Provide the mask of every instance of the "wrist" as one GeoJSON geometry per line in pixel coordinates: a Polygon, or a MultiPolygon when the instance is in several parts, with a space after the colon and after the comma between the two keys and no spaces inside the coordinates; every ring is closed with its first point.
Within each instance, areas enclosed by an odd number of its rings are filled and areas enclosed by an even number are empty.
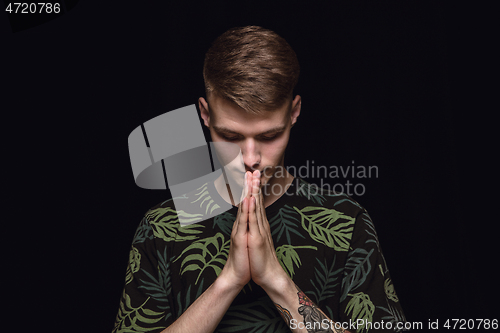
{"type": "Polygon", "coordinates": [[[288,293],[292,290],[295,292],[295,284],[291,278],[287,274],[283,272],[283,273],[270,280],[270,283],[261,286],[268,295],[273,301],[280,300],[284,295],[288,293]]]}
{"type": "Polygon", "coordinates": [[[245,286],[237,282],[228,274],[227,275],[223,268],[220,274],[217,278],[214,283],[219,290],[223,293],[228,293],[237,295],[243,288],[245,286]]]}

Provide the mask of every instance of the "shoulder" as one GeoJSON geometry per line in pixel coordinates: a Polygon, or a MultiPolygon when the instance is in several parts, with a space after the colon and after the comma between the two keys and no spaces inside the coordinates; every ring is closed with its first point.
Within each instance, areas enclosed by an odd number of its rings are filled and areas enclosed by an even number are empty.
{"type": "Polygon", "coordinates": [[[200,223],[226,211],[228,207],[220,207],[223,205],[217,198],[217,194],[215,188],[211,183],[207,182],[188,193],[168,199],[150,208],[145,215],[151,221],[157,222],[161,220],[162,222],[170,221],[178,224],[182,227],[195,223],[200,223]]]}
{"type": "Polygon", "coordinates": [[[153,231],[155,237],[167,241],[179,242],[198,239],[200,237],[210,235],[215,231],[226,231],[229,227],[229,233],[235,218],[231,214],[234,210],[231,205],[221,201],[212,183],[206,183],[190,192],[181,196],[174,197],[159,203],[149,209],[145,214],[144,218],[153,231]]]}
{"type": "Polygon", "coordinates": [[[157,204],[149,209],[145,214],[143,220],[143,224],[147,224],[148,228],[151,229],[154,238],[167,242],[176,242],[197,239],[196,235],[202,232],[202,230],[205,226],[201,223],[195,223],[200,221],[199,214],[187,212],[181,209],[176,209],[176,207],[178,202],[189,198],[171,198],[157,204]]]}
{"type": "Polygon", "coordinates": [[[314,240],[338,251],[348,252],[350,244],[355,229],[363,222],[362,217],[366,211],[360,204],[349,196],[343,193],[338,193],[323,189],[302,179],[297,178],[292,194],[286,201],[288,206],[293,210],[292,212],[298,214],[298,221],[314,240]]]}
{"type": "Polygon", "coordinates": [[[352,218],[355,218],[367,211],[359,203],[347,194],[340,192],[335,192],[328,189],[317,186],[316,184],[310,183],[301,178],[296,178],[294,181],[294,195],[298,200],[295,201],[303,207],[316,207],[319,209],[325,209],[334,210],[352,218]]]}

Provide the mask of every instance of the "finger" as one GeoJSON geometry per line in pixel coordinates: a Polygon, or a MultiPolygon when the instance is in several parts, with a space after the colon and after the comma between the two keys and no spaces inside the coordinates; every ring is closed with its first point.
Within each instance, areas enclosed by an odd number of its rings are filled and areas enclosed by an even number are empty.
{"type": "Polygon", "coordinates": [[[260,217],[261,224],[264,230],[270,230],[270,228],[269,224],[267,220],[264,203],[263,192],[261,187],[257,198],[257,203],[258,213],[260,217]]]}
{"type": "Polygon", "coordinates": [[[260,186],[261,185],[260,180],[260,173],[257,169],[253,174],[252,195],[255,199],[256,206],[255,213],[257,217],[257,220],[259,228],[261,232],[264,230],[263,222],[262,209],[263,203],[262,196],[262,192],[260,186]]]}
{"type": "Polygon", "coordinates": [[[248,226],[248,198],[244,198],[243,202],[241,204],[241,208],[242,210],[238,220],[237,219],[238,223],[236,229],[236,234],[242,233],[246,233],[248,226]]]}
{"type": "Polygon", "coordinates": [[[255,197],[251,197],[249,201],[249,206],[248,223],[250,235],[255,236],[256,236],[260,235],[260,231],[257,214],[256,213],[256,199],[255,197]]]}
{"type": "Polygon", "coordinates": [[[253,175],[251,172],[247,171],[246,174],[247,174],[245,188],[245,194],[247,198],[250,198],[252,194],[252,183],[253,175]]]}
{"type": "MultiPolygon", "coordinates": [[[[239,202],[238,207],[237,215],[235,220],[235,224],[239,221],[242,213],[243,203],[245,197],[249,197],[250,195],[248,188],[249,188],[248,184],[251,173],[249,172],[245,172],[245,176],[244,185],[239,202]]],[[[235,227],[234,223],[232,228],[238,229],[237,228],[237,226],[235,227]]]]}
{"type": "Polygon", "coordinates": [[[260,177],[255,173],[258,173],[258,170],[253,173],[253,174],[251,190],[252,196],[257,197],[260,189],[260,177]]]}
{"type": "Polygon", "coordinates": [[[233,232],[236,233],[238,228],[238,224],[241,216],[242,215],[243,197],[238,204],[238,209],[237,214],[235,220],[233,224],[233,232]]]}
{"type": "Polygon", "coordinates": [[[243,200],[247,195],[247,184],[248,172],[245,172],[243,185],[242,189],[240,193],[239,203],[240,205],[243,201],[243,200]]]}

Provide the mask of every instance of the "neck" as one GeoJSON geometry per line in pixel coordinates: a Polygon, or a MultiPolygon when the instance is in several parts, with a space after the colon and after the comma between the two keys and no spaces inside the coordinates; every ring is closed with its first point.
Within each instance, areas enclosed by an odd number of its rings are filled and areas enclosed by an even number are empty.
{"type": "Polygon", "coordinates": [[[273,203],[281,197],[286,192],[288,188],[291,184],[294,178],[283,166],[282,169],[275,172],[263,186],[262,188],[264,200],[264,206],[267,207],[273,203]]]}

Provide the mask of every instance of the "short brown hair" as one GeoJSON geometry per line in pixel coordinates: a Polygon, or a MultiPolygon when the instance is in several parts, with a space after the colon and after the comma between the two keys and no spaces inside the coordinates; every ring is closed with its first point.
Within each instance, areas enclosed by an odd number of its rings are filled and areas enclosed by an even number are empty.
{"type": "Polygon", "coordinates": [[[273,31],[256,26],[248,26],[246,27],[232,28],[217,38],[205,55],[203,73],[207,97],[212,94],[225,98],[234,103],[246,111],[257,113],[263,110],[268,111],[281,107],[288,98],[292,97],[293,91],[298,80],[300,69],[296,54],[287,42],[273,31]]]}

